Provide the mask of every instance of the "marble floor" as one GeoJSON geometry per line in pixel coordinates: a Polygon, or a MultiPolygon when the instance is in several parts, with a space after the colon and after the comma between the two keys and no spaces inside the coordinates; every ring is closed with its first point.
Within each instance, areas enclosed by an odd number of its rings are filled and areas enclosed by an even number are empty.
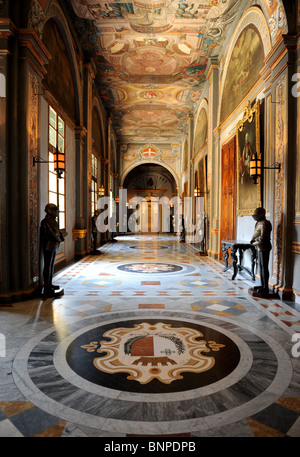
{"type": "Polygon", "coordinates": [[[112,438],[148,436],[203,437],[300,437],[300,348],[294,335],[300,334],[300,311],[296,304],[283,302],[278,299],[261,299],[250,296],[247,289],[254,283],[239,274],[233,281],[231,270],[223,272],[223,264],[201,255],[189,245],[180,242],[176,236],[144,235],[118,237],[116,242],[101,247],[98,255],[90,255],[59,272],[54,282],[64,288],[64,296],[53,299],[37,299],[0,306],[0,333],[3,337],[0,361],[0,437],[103,437],[112,438]]]}

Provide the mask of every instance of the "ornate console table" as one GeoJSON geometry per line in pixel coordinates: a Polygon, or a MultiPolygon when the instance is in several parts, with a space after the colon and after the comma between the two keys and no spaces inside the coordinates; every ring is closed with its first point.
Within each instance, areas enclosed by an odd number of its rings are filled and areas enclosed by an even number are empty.
{"type": "Polygon", "coordinates": [[[230,254],[233,261],[232,268],[233,266],[233,270],[232,281],[236,276],[239,271],[244,270],[248,272],[251,276],[253,281],[255,281],[255,275],[256,253],[256,248],[251,244],[247,242],[231,240],[222,241],[221,249],[224,254],[225,266],[223,271],[226,271],[232,266],[228,264],[229,253],[228,251],[230,248],[230,254]],[[242,265],[244,250],[251,250],[251,270],[242,265]]]}

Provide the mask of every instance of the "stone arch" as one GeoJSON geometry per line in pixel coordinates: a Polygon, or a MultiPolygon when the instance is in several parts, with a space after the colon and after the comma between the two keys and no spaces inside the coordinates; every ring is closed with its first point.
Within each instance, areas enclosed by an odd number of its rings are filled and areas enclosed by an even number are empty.
{"type": "MultiPolygon", "coordinates": [[[[162,164],[161,162],[154,160],[150,160],[152,161],[147,161],[147,163],[160,165],[167,169],[171,174],[173,177],[175,181],[176,188],[179,189],[180,187],[180,182],[179,178],[177,174],[170,166],[165,163],[162,164]]],[[[145,161],[139,161],[139,162],[131,164],[123,173],[120,178],[120,185],[123,187],[126,178],[131,171],[135,168],[141,165],[145,165],[145,161]]]]}

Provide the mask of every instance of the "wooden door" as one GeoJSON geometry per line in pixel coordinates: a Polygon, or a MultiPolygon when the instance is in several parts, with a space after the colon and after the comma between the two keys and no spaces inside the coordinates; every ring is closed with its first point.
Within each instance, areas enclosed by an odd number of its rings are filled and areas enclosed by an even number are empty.
{"type": "Polygon", "coordinates": [[[223,259],[223,254],[221,250],[221,244],[222,240],[234,240],[236,235],[236,137],[223,146],[221,158],[221,196],[220,227],[220,258],[223,259]]]}

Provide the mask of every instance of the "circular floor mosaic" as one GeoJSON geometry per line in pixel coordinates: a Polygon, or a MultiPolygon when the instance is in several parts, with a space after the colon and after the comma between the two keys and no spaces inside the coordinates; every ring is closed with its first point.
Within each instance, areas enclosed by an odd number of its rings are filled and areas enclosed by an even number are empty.
{"type": "Polygon", "coordinates": [[[133,263],[129,264],[121,265],[117,267],[119,270],[133,273],[154,274],[171,273],[180,271],[183,269],[181,266],[173,264],[157,263],[133,263]]]}
{"type": "Polygon", "coordinates": [[[142,320],[123,321],[99,326],[89,330],[79,336],[71,343],[66,352],[66,360],[72,370],[80,376],[90,382],[106,387],[124,391],[147,393],[178,392],[206,386],[222,379],[233,371],[239,363],[240,353],[236,344],[224,334],[210,328],[201,326],[197,324],[165,320],[156,320],[148,319],[146,323],[142,320]]]}
{"type": "Polygon", "coordinates": [[[47,412],[70,422],[97,429],[124,433],[147,434],[169,434],[171,421],[172,433],[190,432],[228,424],[248,417],[269,406],[284,392],[290,382],[292,371],[290,359],[280,345],[267,335],[243,323],[202,313],[176,313],[154,310],[145,312],[128,312],[102,313],[82,318],[74,318],[60,326],[49,328],[26,343],[14,359],[13,374],[16,384],[25,397],[47,412]]]}

